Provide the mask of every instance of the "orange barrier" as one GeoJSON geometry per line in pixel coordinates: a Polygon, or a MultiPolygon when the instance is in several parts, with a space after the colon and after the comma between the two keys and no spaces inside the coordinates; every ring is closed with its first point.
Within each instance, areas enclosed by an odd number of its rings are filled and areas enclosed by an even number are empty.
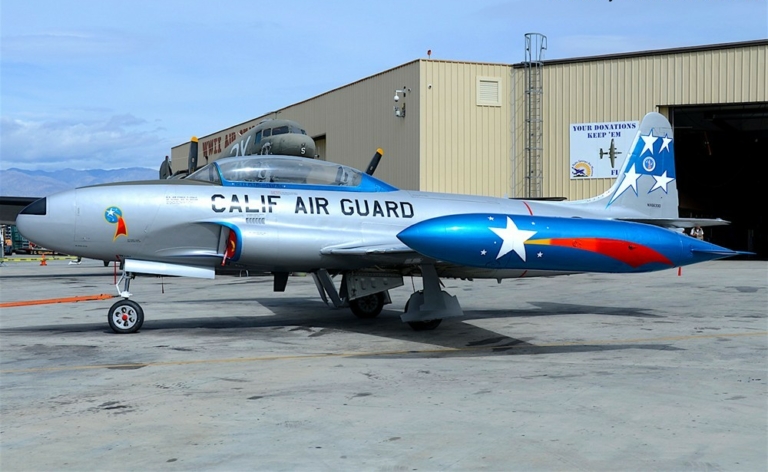
{"type": "Polygon", "coordinates": [[[69,303],[85,301],[103,300],[116,297],[115,295],[107,294],[100,294],[98,295],[58,298],[50,299],[32,300],[0,303],[0,308],[4,308],[25,306],[60,303],[69,303]]]}

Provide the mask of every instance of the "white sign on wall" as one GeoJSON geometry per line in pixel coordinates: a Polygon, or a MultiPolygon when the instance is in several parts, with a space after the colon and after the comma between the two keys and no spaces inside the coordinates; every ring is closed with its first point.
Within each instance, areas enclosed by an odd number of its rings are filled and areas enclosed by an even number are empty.
{"type": "Polygon", "coordinates": [[[639,121],[622,121],[618,122],[588,123],[570,124],[570,179],[599,178],[614,178],[618,176],[630,147],[635,136],[639,125],[639,121]]]}

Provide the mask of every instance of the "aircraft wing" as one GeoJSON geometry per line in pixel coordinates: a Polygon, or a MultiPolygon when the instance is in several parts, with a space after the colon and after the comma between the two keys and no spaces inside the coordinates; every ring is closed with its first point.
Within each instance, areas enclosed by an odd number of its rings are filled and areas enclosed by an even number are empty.
{"type": "Polygon", "coordinates": [[[714,219],[700,218],[617,218],[618,220],[642,223],[669,228],[692,228],[696,226],[705,227],[729,225],[730,221],[725,220],[718,218],[714,219]]]}
{"type": "Polygon", "coordinates": [[[401,242],[388,240],[390,241],[366,242],[359,241],[324,247],[320,252],[325,255],[331,255],[347,259],[352,266],[362,265],[395,268],[401,270],[408,266],[434,260],[419,253],[401,242]]]}
{"type": "Polygon", "coordinates": [[[6,224],[11,225],[15,224],[16,217],[21,210],[38,199],[37,197],[22,197],[2,196],[0,199],[0,224],[6,224]]]}
{"type": "Polygon", "coordinates": [[[372,243],[353,242],[338,245],[328,246],[320,250],[323,255],[338,255],[367,256],[381,254],[410,254],[414,255],[418,253],[404,244],[391,242],[378,243],[370,244],[372,243]]]}

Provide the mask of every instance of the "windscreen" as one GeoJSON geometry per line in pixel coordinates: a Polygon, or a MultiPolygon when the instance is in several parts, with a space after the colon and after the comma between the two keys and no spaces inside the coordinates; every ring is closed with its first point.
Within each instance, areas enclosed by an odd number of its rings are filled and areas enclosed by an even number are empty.
{"type": "Polygon", "coordinates": [[[282,183],[354,187],[359,185],[362,178],[360,172],[355,169],[337,164],[303,158],[253,156],[234,159],[217,161],[222,177],[227,182],[247,182],[282,183]]]}

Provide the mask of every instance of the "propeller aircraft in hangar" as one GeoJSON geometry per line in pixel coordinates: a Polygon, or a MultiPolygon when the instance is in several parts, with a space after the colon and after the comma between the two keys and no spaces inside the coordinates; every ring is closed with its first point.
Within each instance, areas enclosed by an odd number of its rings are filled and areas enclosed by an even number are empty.
{"type": "Polygon", "coordinates": [[[314,141],[296,121],[285,119],[266,119],[249,129],[238,132],[233,131],[222,137],[211,138],[199,144],[198,139],[194,136],[190,143],[188,166],[172,175],[167,161],[161,165],[160,178],[183,178],[199,168],[199,148],[201,144],[206,163],[220,158],[253,155],[280,155],[316,158],[316,146],[314,141]],[[225,147],[221,146],[223,138],[225,147]]]}
{"type": "Polygon", "coordinates": [[[121,298],[108,309],[108,323],[117,334],[139,331],[145,319],[142,307],[130,298],[129,285],[136,274],[212,278],[223,269],[239,268],[274,274],[274,291],[285,291],[290,272],[307,272],[313,276],[322,299],[336,307],[348,307],[360,318],[375,318],[391,300],[389,291],[404,285],[403,277],[421,275],[423,288],[411,294],[401,319],[417,330],[434,329],[445,318],[464,315],[458,299],[442,290],[439,278],[496,279],[563,275],[588,272],[631,273],[657,271],[742,254],[683,234],[682,228],[728,224],[720,219],[679,218],[672,127],[663,115],[653,112],[643,118],[618,179],[605,194],[578,202],[513,199],[400,190],[372,176],[381,154],[377,154],[366,172],[329,162],[292,156],[253,155],[222,158],[206,165],[183,179],[96,185],[55,194],[29,205],[17,217],[17,226],[28,239],[56,251],[95,259],[120,261],[122,273],[117,289],[121,298]]]}

